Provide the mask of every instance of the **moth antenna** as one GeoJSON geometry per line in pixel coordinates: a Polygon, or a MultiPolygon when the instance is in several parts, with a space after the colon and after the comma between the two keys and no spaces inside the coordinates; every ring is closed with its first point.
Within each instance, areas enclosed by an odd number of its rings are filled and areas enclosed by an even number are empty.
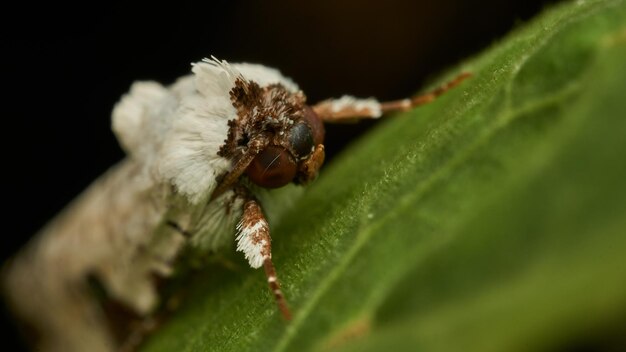
{"type": "Polygon", "coordinates": [[[267,146],[267,140],[263,139],[259,139],[250,141],[248,149],[234,165],[232,169],[221,179],[217,186],[213,191],[211,195],[211,200],[215,199],[226,191],[234,186],[238,182],[239,178],[258,154],[267,146]]]}

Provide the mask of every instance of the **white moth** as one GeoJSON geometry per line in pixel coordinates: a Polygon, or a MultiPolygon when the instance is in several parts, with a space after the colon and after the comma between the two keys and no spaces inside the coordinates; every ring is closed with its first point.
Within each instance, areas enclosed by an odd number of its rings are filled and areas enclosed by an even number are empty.
{"type": "Polygon", "coordinates": [[[88,281],[92,277],[102,284],[111,299],[140,315],[146,315],[155,308],[158,298],[152,278],[155,273],[164,277],[170,274],[173,262],[182,247],[188,245],[207,250],[217,249],[235,239],[237,251],[242,251],[252,268],[264,267],[269,285],[285,318],[291,317],[271,260],[269,225],[255,196],[257,188],[276,188],[292,182],[306,184],[315,178],[324,160],[324,121],[333,122],[358,118],[376,118],[387,112],[406,110],[429,101],[461,81],[467,74],[427,94],[410,99],[381,103],[374,99],[358,99],[347,96],[309,106],[297,85],[274,69],[254,64],[232,64],[212,58],[193,65],[192,73],[167,88],[156,82],[137,82],[114,108],[112,118],[113,130],[128,156],[96,181],[56,218],[47,225],[6,267],[3,276],[5,294],[12,309],[37,336],[32,346],[38,351],[81,351],[104,352],[118,350],[122,344],[109,330],[103,309],[93,294],[88,281]]]}

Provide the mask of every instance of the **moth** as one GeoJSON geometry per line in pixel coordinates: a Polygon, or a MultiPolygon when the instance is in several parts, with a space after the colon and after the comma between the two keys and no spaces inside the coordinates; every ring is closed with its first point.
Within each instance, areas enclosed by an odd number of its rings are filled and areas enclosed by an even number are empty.
{"type": "Polygon", "coordinates": [[[231,64],[213,58],[192,64],[192,74],[181,78],[169,87],[153,82],[136,82],[115,106],[112,115],[112,128],[128,156],[98,179],[40,232],[4,269],[2,280],[6,297],[12,309],[35,334],[34,348],[39,351],[115,351],[122,345],[111,330],[102,307],[94,296],[89,281],[95,279],[101,284],[110,298],[142,317],[154,310],[158,300],[153,276],[166,277],[172,273],[172,265],[183,246],[193,246],[203,250],[214,250],[235,241],[237,250],[242,252],[252,268],[264,268],[268,284],[285,319],[292,317],[272,262],[270,228],[258,196],[260,190],[277,188],[290,183],[306,185],[315,179],[324,161],[324,123],[378,117],[391,112],[404,111],[431,101],[466,78],[466,73],[425,95],[389,102],[345,96],[309,105],[304,94],[293,81],[272,68],[249,63],[231,64]]]}

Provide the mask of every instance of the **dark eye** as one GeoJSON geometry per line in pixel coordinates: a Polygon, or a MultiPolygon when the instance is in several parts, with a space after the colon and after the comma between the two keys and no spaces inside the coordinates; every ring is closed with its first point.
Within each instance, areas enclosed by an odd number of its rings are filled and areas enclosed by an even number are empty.
{"type": "Polygon", "coordinates": [[[313,135],[311,129],[307,124],[303,122],[299,122],[292,127],[289,133],[289,142],[297,156],[299,158],[303,157],[311,153],[313,146],[313,135]]]}
{"type": "Polygon", "coordinates": [[[283,186],[291,182],[295,177],[297,169],[295,163],[290,156],[289,152],[281,147],[273,146],[269,146],[259,153],[246,169],[246,173],[252,182],[262,187],[269,188],[275,188],[283,186]]]}

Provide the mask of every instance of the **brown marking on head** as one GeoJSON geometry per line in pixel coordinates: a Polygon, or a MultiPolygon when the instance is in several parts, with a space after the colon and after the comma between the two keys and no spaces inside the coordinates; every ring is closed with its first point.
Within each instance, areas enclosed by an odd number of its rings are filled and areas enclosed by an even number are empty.
{"type": "Polygon", "coordinates": [[[235,82],[234,86],[229,93],[232,104],[237,111],[237,118],[229,121],[228,122],[229,129],[227,137],[217,155],[231,159],[235,156],[235,152],[240,149],[246,147],[250,137],[247,133],[250,128],[250,122],[254,108],[260,104],[263,90],[255,81],[247,81],[240,77],[235,82]]]}
{"type": "Polygon", "coordinates": [[[315,149],[307,159],[300,163],[300,167],[299,169],[297,183],[302,184],[307,184],[311,182],[316,179],[320,169],[324,161],[325,157],[324,147],[322,144],[318,144],[315,149]]]}
{"type": "Polygon", "coordinates": [[[233,185],[242,173],[246,173],[252,182],[263,187],[270,188],[280,187],[290,182],[305,183],[314,179],[323,161],[323,149],[324,127],[322,122],[311,108],[306,105],[306,96],[301,92],[290,92],[282,84],[274,84],[261,88],[256,82],[238,78],[230,93],[231,101],[237,112],[237,118],[228,122],[229,130],[227,138],[217,154],[233,161],[233,165],[238,165],[236,176],[232,171],[223,178],[230,184],[218,186],[222,190],[233,185]],[[260,150],[251,150],[252,144],[265,146],[260,150]],[[246,165],[240,163],[245,159],[246,165]]]}

